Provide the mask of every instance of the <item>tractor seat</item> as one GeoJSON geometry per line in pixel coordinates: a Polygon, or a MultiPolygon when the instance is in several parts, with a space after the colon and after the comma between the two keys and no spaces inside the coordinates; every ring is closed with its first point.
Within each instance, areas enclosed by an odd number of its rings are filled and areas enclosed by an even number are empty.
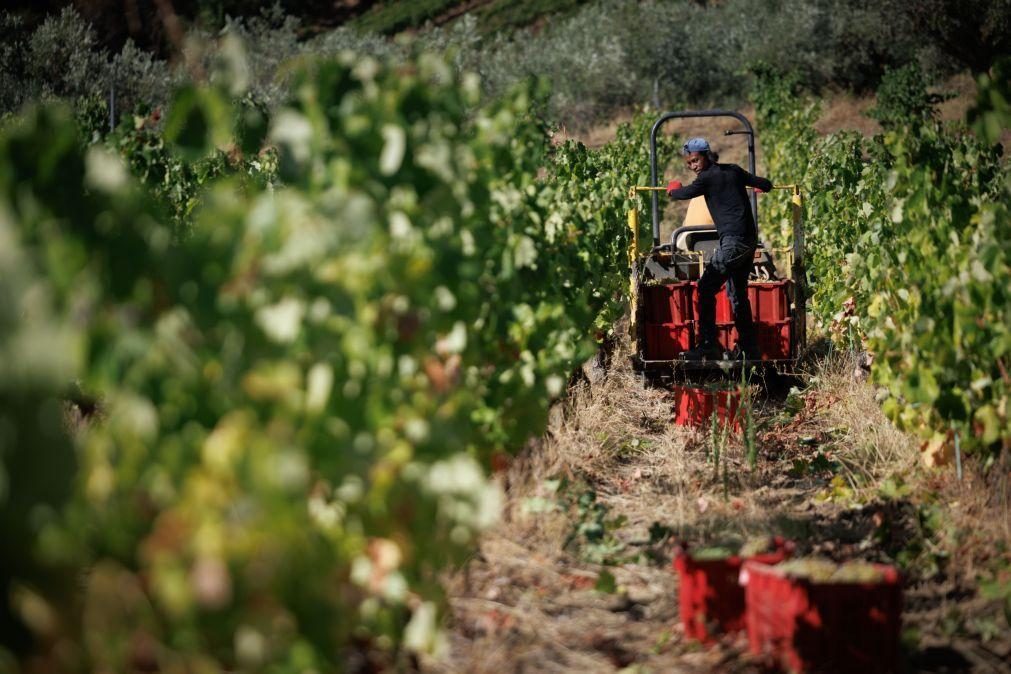
{"type": "Polygon", "coordinates": [[[716,231],[714,222],[706,204],[704,197],[699,196],[691,199],[681,227],[674,230],[671,237],[671,246],[673,250],[701,252],[707,263],[718,246],[719,238],[716,231]]]}
{"type": "Polygon", "coordinates": [[[673,231],[671,238],[671,247],[675,250],[697,252],[702,252],[707,262],[720,243],[717,231],[713,225],[692,225],[679,227],[673,231]]]}
{"type": "MultiPolygon", "coordinates": [[[[702,253],[704,264],[708,264],[719,245],[719,238],[715,228],[708,226],[679,227],[673,232],[669,246],[673,253],[677,251],[702,253]]],[[[771,256],[763,243],[759,242],[756,253],[754,265],[751,275],[752,280],[777,280],[778,276],[776,268],[771,256]]],[[[693,265],[686,267],[689,279],[698,278],[697,265],[693,265]]]]}
{"type": "MultiPolygon", "coordinates": [[[[678,251],[702,253],[704,265],[709,262],[719,245],[719,237],[716,229],[703,197],[696,197],[690,201],[683,225],[672,232],[669,248],[673,254],[678,251]]],[[[763,244],[759,243],[754,266],[751,274],[752,280],[775,280],[777,276],[775,265],[763,244]]],[[[690,280],[698,277],[698,265],[684,264],[684,270],[690,280]]]]}

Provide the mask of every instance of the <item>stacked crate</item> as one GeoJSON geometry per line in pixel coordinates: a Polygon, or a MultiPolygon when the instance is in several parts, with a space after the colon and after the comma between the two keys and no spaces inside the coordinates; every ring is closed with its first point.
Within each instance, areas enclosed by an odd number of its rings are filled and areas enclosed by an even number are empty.
{"type": "MultiPolygon", "coordinates": [[[[682,352],[694,347],[697,340],[698,304],[697,281],[683,281],[669,284],[642,286],[640,299],[643,342],[641,355],[645,361],[664,361],[677,359],[682,352]]],[[[750,283],[748,290],[756,332],[763,360],[783,360],[791,358],[792,321],[790,305],[792,280],[750,283]]],[[[725,286],[716,296],[716,314],[717,334],[720,346],[727,350],[732,350],[738,339],[729,298],[725,286]]]]}

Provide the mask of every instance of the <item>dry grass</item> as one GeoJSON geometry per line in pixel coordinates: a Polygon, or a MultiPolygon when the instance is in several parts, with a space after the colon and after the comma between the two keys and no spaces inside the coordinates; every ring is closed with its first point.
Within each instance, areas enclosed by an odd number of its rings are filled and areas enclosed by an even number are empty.
{"type": "Polygon", "coordinates": [[[622,561],[608,568],[622,590],[613,595],[592,590],[603,567],[585,561],[573,546],[563,547],[573,528],[573,511],[530,513],[531,499],[557,499],[548,481],[560,478],[594,491],[610,513],[628,518],[616,535],[626,547],[617,557],[632,557],[649,537],[648,528],[655,522],[690,522],[695,518],[701,483],[696,477],[701,463],[698,434],[671,424],[670,394],[666,390],[644,389],[617,354],[614,368],[594,386],[584,381],[570,391],[566,413],[537,447],[517,459],[506,474],[508,497],[502,524],[483,540],[479,555],[448,583],[454,615],[452,657],[435,671],[472,672],[535,671],[611,671],[647,657],[659,671],[709,671],[723,656],[699,653],[676,637],[675,579],[665,564],[622,561]]]}
{"type": "Polygon", "coordinates": [[[875,397],[875,389],[865,381],[859,366],[859,353],[836,353],[816,363],[812,371],[813,388],[820,396],[821,412],[818,416],[818,423],[831,431],[842,451],[835,454],[854,477],[853,482],[874,486],[882,479],[895,474],[910,475],[919,468],[917,443],[911,436],[898,430],[885,418],[875,397]]]}
{"type": "Polygon", "coordinates": [[[581,142],[589,148],[599,148],[614,140],[619,126],[632,120],[635,114],[630,110],[620,111],[610,120],[592,125],[584,129],[571,129],[563,128],[560,132],[562,140],[572,139],[581,142]]]}
{"type": "Polygon", "coordinates": [[[855,96],[850,93],[842,92],[829,97],[824,100],[820,116],[815,124],[815,128],[819,133],[826,135],[845,130],[857,131],[863,135],[869,137],[881,132],[880,124],[866,114],[875,104],[875,96],[855,96]]]}
{"type": "Polygon", "coordinates": [[[949,98],[938,105],[939,118],[945,121],[962,121],[966,119],[966,115],[970,107],[975,103],[976,93],[976,84],[972,76],[968,73],[961,73],[950,78],[932,90],[949,98]]]}

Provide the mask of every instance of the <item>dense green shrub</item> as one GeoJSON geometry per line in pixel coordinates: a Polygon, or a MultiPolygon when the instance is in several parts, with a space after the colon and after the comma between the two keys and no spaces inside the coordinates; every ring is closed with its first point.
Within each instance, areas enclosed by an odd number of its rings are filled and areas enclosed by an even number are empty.
{"type": "Polygon", "coordinates": [[[877,104],[868,113],[872,118],[876,119],[886,128],[907,125],[918,126],[922,123],[935,117],[936,113],[936,105],[944,99],[944,95],[928,93],[928,79],[918,64],[913,63],[885,73],[876,94],[877,104]]]}
{"type": "MultiPolygon", "coordinates": [[[[186,68],[176,69],[128,40],[119,52],[113,53],[100,47],[97,33],[73,8],[66,8],[60,14],[49,17],[32,32],[18,31],[19,21],[13,14],[0,14],[0,21],[18,38],[0,47],[5,58],[0,63],[0,76],[5,85],[0,93],[1,112],[13,112],[26,102],[57,99],[65,100],[76,109],[96,101],[105,108],[102,124],[86,130],[102,130],[107,126],[110,95],[114,95],[114,103],[117,119],[164,105],[187,77],[186,68]]],[[[223,70],[221,61],[234,61],[236,45],[240,45],[250,98],[259,104],[270,105],[278,101],[285,90],[282,64],[305,50],[297,35],[300,24],[297,19],[277,13],[276,8],[248,18],[228,19],[220,30],[213,33],[199,29],[192,30],[184,63],[190,70],[211,77],[223,70]]]]}
{"type": "Polygon", "coordinates": [[[129,40],[118,54],[111,55],[101,48],[95,31],[73,8],[65,8],[60,14],[51,16],[32,32],[17,29],[20,21],[12,14],[0,13],[0,21],[14,38],[0,46],[0,114],[9,114],[29,103],[60,99],[70,105],[89,138],[103,134],[109,127],[110,101],[114,105],[118,117],[131,114],[139,107],[153,107],[164,103],[179,80],[172,73],[168,64],[139,49],[129,40]]]}
{"type": "Polygon", "coordinates": [[[401,57],[405,56],[407,51],[405,45],[378,34],[368,33],[363,33],[349,26],[343,26],[336,29],[317,36],[305,43],[304,50],[307,54],[336,55],[345,52],[352,52],[359,55],[366,55],[378,58],[401,57]]]}
{"type": "Polygon", "coordinates": [[[933,46],[918,39],[901,7],[903,1],[893,3],[876,0],[779,0],[775,2],[756,0],[733,0],[725,5],[715,24],[716,28],[730,21],[740,36],[741,52],[739,68],[765,61],[780,71],[798,73],[804,85],[810,89],[834,86],[858,90],[873,90],[885,69],[909,62],[920,51],[930,52],[933,46]]]}
{"type": "Polygon", "coordinates": [[[27,32],[18,17],[4,13],[0,19],[6,37],[0,49],[0,114],[11,112],[30,102],[59,99],[71,101],[78,118],[87,128],[98,128],[107,120],[106,101],[107,89],[103,88],[106,72],[106,63],[101,53],[96,49],[97,37],[93,29],[71,8],[66,8],[59,14],[48,17],[33,31],[27,32]]]}
{"type": "Polygon", "coordinates": [[[551,94],[550,116],[580,126],[600,118],[638,98],[639,82],[637,74],[628,68],[628,52],[631,47],[617,31],[601,32],[600,28],[610,22],[615,10],[606,4],[592,4],[556,26],[550,26],[533,37],[524,35],[508,38],[504,37],[483,46],[478,70],[492,92],[502,92],[518,80],[530,77],[541,77],[548,83],[551,94]]]}
{"type": "Polygon", "coordinates": [[[975,74],[982,74],[988,71],[996,61],[1011,54],[1011,3],[1006,0],[919,0],[915,2],[905,2],[901,0],[891,0],[889,8],[910,22],[913,35],[924,41],[938,46],[944,51],[946,58],[954,62],[957,68],[968,68],[975,74]]]}
{"type": "Polygon", "coordinates": [[[250,17],[226,19],[221,30],[214,33],[195,31],[191,37],[193,43],[198,45],[201,70],[210,75],[210,79],[223,78],[230,86],[241,88],[252,104],[267,108],[273,108],[284,100],[289,90],[287,84],[288,64],[301,54],[306,53],[306,46],[299,38],[301,23],[296,17],[283,14],[277,6],[250,17]],[[237,67],[242,69],[241,74],[236,71],[237,67]]]}
{"type": "Polygon", "coordinates": [[[24,63],[26,80],[34,86],[24,93],[26,100],[57,98],[76,99],[103,93],[99,88],[105,65],[102,55],[96,48],[97,36],[93,28],[88,24],[71,8],[66,8],[58,15],[49,17],[28,39],[24,63]]]}
{"type": "Polygon", "coordinates": [[[179,71],[173,71],[166,62],[155,58],[152,54],[139,48],[129,40],[118,53],[112,56],[105,70],[99,72],[104,80],[101,93],[104,101],[111,88],[114,94],[115,117],[116,121],[163,106],[175,88],[181,85],[183,79],[179,71]]]}

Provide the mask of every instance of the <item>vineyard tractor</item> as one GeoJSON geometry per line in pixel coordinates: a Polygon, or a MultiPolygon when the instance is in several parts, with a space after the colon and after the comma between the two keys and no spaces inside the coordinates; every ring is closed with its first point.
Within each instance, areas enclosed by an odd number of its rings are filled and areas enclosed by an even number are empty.
{"type": "MultiPolygon", "coordinates": [[[[755,133],[748,119],[738,112],[725,110],[666,112],[653,124],[650,134],[650,186],[632,186],[629,195],[634,205],[627,218],[633,235],[629,250],[630,278],[632,365],[645,381],[681,384],[706,380],[740,380],[741,370],[759,368],[781,371],[791,370],[806,342],[804,251],[801,190],[798,185],[777,185],[773,188],[792,191],[792,246],[772,249],[759,242],[748,283],[748,292],[762,358],[689,360],[684,357],[685,352],[696,347],[698,340],[698,280],[720,242],[704,197],[692,198],[681,226],[675,228],[668,240],[661,241],[661,205],[658,199],[665,189],[658,186],[657,134],[667,121],[689,118],[728,117],[739,121],[740,128],[725,131],[725,135],[744,135],[747,141],[749,172],[755,174],[755,133]],[[640,250],[638,194],[649,193],[652,213],[652,247],[640,250]]],[[[717,333],[721,348],[732,352],[738,340],[726,287],[716,297],[717,333]]],[[[759,224],[757,196],[752,190],[749,200],[755,220],[759,224]]]]}

